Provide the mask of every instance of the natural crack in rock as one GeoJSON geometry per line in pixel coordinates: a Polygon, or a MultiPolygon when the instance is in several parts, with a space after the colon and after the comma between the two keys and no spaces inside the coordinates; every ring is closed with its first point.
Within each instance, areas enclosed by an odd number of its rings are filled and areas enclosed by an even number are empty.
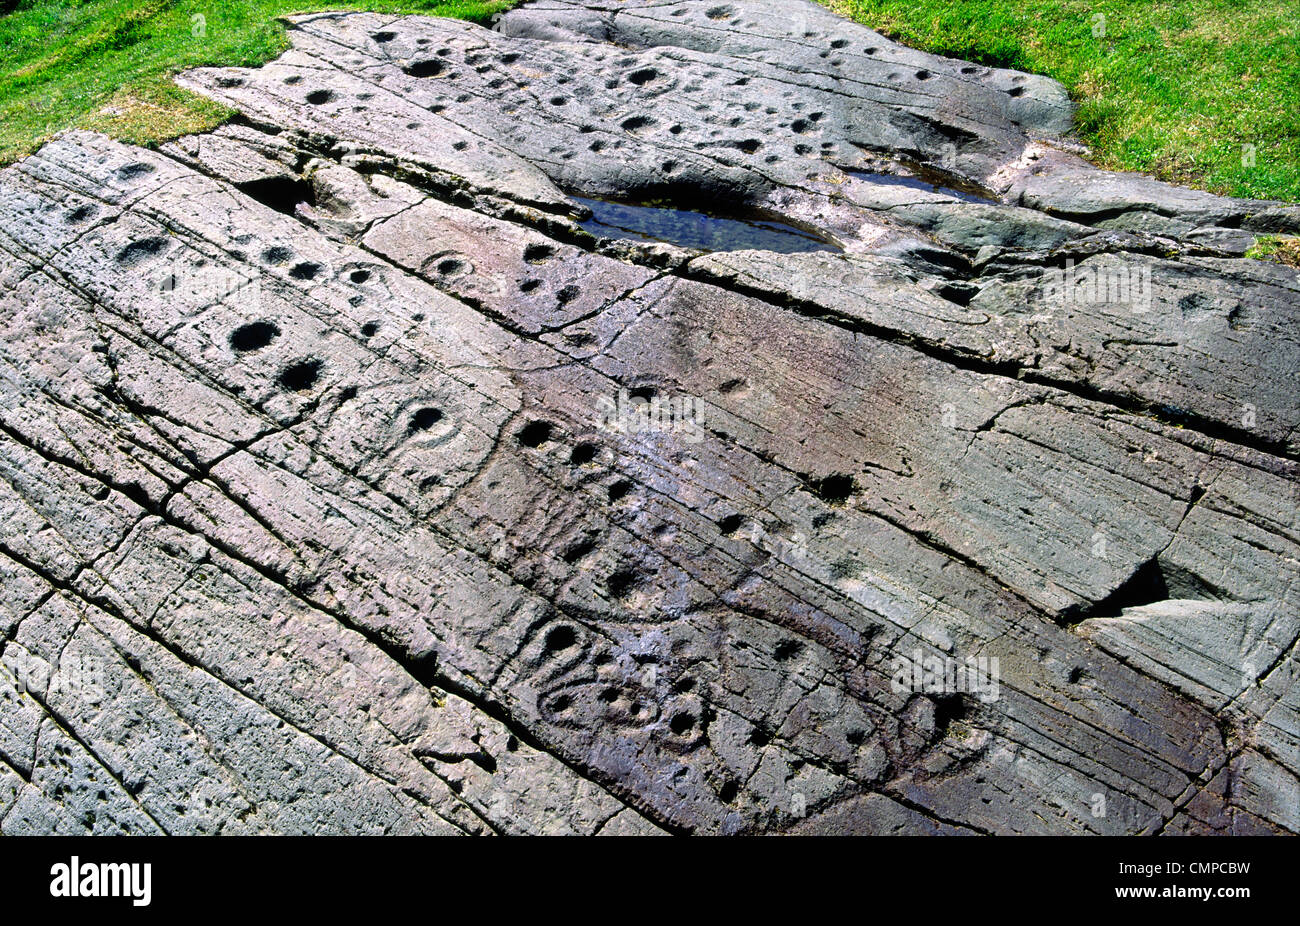
{"type": "Polygon", "coordinates": [[[235,123],[149,151],[74,131],[0,173],[0,476],[3,702],[0,712],[0,830],[7,832],[878,832],[1107,833],[1300,831],[1300,687],[1295,686],[1300,502],[1300,280],[1294,270],[1241,258],[1257,233],[1298,229],[1297,207],[1216,197],[1090,166],[1076,152],[1065,91],[1051,80],[924,55],[802,1],[545,3],[508,12],[491,31],[462,22],[358,13],[295,17],[290,52],[260,69],[197,69],[177,79],[241,112],[235,123]],[[904,665],[996,665],[995,686],[918,685],[904,665]]]}

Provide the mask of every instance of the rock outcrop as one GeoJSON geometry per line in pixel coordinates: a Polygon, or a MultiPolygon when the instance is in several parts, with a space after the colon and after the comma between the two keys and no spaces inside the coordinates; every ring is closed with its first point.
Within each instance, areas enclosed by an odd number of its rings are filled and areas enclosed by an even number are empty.
{"type": "Polygon", "coordinates": [[[1228,199],[1090,167],[1070,138],[1071,104],[1054,81],[922,54],[799,0],[541,2],[505,14],[492,30],[450,20],[351,13],[295,17],[290,52],[262,68],[193,70],[177,80],[240,111],[232,124],[149,151],[74,131],[0,173],[0,572],[6,593],[0,607],[0,831],[262,833],[1231,833],[1300,831],[1300,515],[1300,274],[1242,256],[1259,233],[1300,231],[1297,206],[1228,199]]]}

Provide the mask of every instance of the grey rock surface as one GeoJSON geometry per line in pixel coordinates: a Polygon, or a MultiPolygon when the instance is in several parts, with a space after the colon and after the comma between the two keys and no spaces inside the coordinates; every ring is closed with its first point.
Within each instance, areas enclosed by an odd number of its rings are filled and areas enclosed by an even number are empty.
{"type": "Polygon", "coordinates": [[[448,20],[352,13],[294,17],[288,53],[259,69],[196,69],[177,80],[240,111],[235,123],[149,151],[76,131],[0,173],[0,582],[0,831],[246,833],[1300,833],[1300,582],[1300,274],[1241,256],[1258,233],[1300,231],[1294,206],[1221,198],[1089,166],[1070,137],[1069,99],[1052,80],[920,54],[801,0],[541,2],[506,13],[492,30],[448,20]],[[656,207],[654,233],[621,233],[605,211],[605,201],[656,207]],[[821,247],[791,254],[743,246],[758,221],[821,247]],[[711,228],[732,247],[685,246],[673,227],[711,228]],[[925,666],[992,669],[980,686],[925,666]]]}

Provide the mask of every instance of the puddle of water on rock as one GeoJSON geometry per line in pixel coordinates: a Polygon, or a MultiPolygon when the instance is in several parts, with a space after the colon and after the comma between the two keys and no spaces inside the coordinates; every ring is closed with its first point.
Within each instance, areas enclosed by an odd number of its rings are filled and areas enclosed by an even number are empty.
{"type": "Polygon", "coordinates": [[[839,252],[840,248],[817,236],[793,226],[771,220],[720,217],[697,211],[666,207],[629,204],[572,196],[573,201],[591,210],[592,217],[578,224],[593,235],[610,238],[667,243],[687,248],[709,251],[726,251],[750,249],[789,253],[820,251],[839,252]]]}
{"type": "Polygon", "coordinates": [[[844,172],[850,176],[874,183],[901,186],[932,193],[938,193],[959,199],[966,202],[997,205],[997,201],[974,192],[943,185],[938,181],[932,182],[917,176],[881,173],[845,168],[844,172]]]}

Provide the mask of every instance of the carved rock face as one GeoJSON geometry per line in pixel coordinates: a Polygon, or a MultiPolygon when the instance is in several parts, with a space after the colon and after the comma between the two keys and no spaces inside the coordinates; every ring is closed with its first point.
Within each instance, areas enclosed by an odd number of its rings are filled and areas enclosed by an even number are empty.
{"type": "Polygon", "coordinates": [[[1069,102],[1053,81],[912,52],[808,3],[525,5],[488,30],[460,22],[346,13],[296,18],[289,53],[260,69],[199,69],[179,81],[241,110],[239,122],[149,152],[76,131],[0,173],[0,474],[3,664],[18,684],[0,686],[0,828],[6,832],[1014,832],[1299,831],[1300,687],[1293,684],[1297,618],[1300,282],[1294,270],[1241,258],[1257,231],[1297,229],[1293,207],[1227,199],[1094,169],[1069,151],[1069,102]]]}

